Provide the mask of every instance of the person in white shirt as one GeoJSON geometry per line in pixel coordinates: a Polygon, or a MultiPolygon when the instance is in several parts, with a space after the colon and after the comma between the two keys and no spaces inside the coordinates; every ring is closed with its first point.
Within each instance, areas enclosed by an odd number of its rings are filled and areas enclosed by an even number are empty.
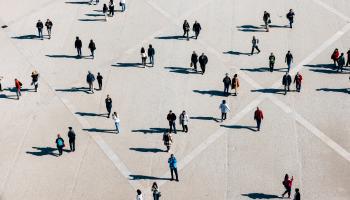
{"type": "Polygon", "coordinates": [[[188,126],[189,117],[186,113],[186,111],[183,111],[181,115],[180,113],[179,119],[181,126],[182,124],[183,132],[187,133],[188,132],[188,128],[187,124],[188,126]]]}
{"type": "Polygon", "coordinates": [[[115,124],[116,129],[117,133],[120,133],[120,120],[118,115],[115,111],[112,115],[112,118],[115,124]]]}
{"type": "Polygon", "coordinates": [[[126,0],[120,0],[120,5],[123,13],[126,9],[126,0]]]}
{"type": "Polygon", "coordinates": [[[141,190],[138,189],[137,192],[136,200],[144,200],[141,190]]]}
{"type": "Polygon", "coordinates": [[[221,121],[222,121],[226,120],[227,116],[227,114],[230,110],[229,106],[227,105],[225,100],[223,100],[219,107],[220,111],[221,109],[221,115],[222,113],[221,117],[221,121]]]}

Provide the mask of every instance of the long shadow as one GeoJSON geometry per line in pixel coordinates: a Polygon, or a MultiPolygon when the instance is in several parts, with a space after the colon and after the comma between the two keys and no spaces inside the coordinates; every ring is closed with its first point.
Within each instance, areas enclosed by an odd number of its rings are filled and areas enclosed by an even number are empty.
{"type": "Polygon", "coordinates": [[[36,35],[30,34],[31,35],[28,35],[16,36],[10,38],[17,39],[22,39],[20,40],[28,39],[37,40],[41,40],[41,38],[36,35]]]}
{"type": "Polygon", "coordinates": [[[102,129],[94,128],[90,128],[88,129],[81,129],[84,131],[91,132],[106,133],[112,133],[116,134],[117,133],[115,129],[102,129]]]}
{"type": "Polygon", "coordinates": [[[72,56],[74,55],[46,55],[47,57],[54,58],[71,58],[78,59],[83,58],[76,55],[72,56]]]}
{"type": "Polygon", "coordinates": [[[311,68],[309,70],[314,72],[330,74],[333,74],[340,73],[336,71],[334,64],[317,64],[315,65],[305,65],[303,66],[311,68]]]}
{"type": "Polygon", "coordinates": [[[155,133],[163,133],[168,131],[168,129],[166,128],[150,128],[148,129],[144,129],[132,130],[132,132],[141,133],[147,134],[150,133],[150,134],[155,133]]]}
{"type": "Polygon", "coordinates": [[[105,22],[105,19],[78,19],[79,21],[88,22],[93,22],[98,21],[105,22]]]}
{"type": "Polygon", "coordinates": [[[267,194],[261,193],[249,193],[247,194],[242,194],[242,196],[244,196],[248,197],[252,199],[282,199],[282,198],[276,195],[267,194]]]}
{"type": "Polygon", "coordinates": [[[163,152],[167,152],[161,149],[155,148],[130,148],[128,149],[140,152],[144,152],[148,153],[149,152],[154,153],[163,152]]]}
{"type": "Polygon", "coordinates": [[[38,151],[28,151],[25,153],[37,156],[44,156],[48,155],[57,157],[59,155],[53,152],[57,151],[57,148],[47,147],[31,147],[36,150],[38,151]]]}
{"type": "Polygon", "coordinates": [[[200,116],[196,117],[190,117],[190,119],[201,120],[212,121],[216,121],[216,123],[219,119],[213,117],[209,117],[200,116]]]}
{"type": "Polygon", "coordinates": [[[130,176],[130,180],[170,180],[170,178],[164,178],[151,176],[139,175],[128,175],[130,176]]]}
{"type": "Polygon", "coordinates": [[[64,3],[71,4],[83,4],[90,5],[90,1],[68,1],[64,3]]]}
{"type": "Polygon", "coordinates": [[[241,25],[243,26],[239,26],[235,27],[240,31],[247,32],[264,32],[266,31],[264,27],[262,26],[246,25],[241,25]]]}
{"type": "Polygon", "coordinates": [[[88,13],[90,14],[85,14],[86,16],[95,17],[100,17],[98,16],[104,17],[104,14],[92,14],[88,13]]]}
{"type": "Polygon", "coordinates": [[[204,95],[217,96],[224,97],[228,96],[222,91],[216,90],[193,90],[193,92],[198,93],[204,95]]]}
{"type": "Polygon", "coordinates": [[[84,87],[71,87],[73,88],[63,89],[55,89],[55,91],[64,92],[84,92],[88,94],[90,94],[89,89],[90,88],[84,87]]]}
{"type": "Polygon", "coordinates": [[[174,39],[172,40],[186,40],[186,38],[181,35],[177,35],[175,36],[163,36],[155,37],[155,39],[159,39],[170,40],[174,39]]]}
{"type": "Polygon", "coordinates": [[[263,93],[278,94],[284,94],[284,90],[283,89],[267,88],[265,89],[261,89],[251,90],[251,92],[258,92],[263,93]]]}
{"type": "Polygon", "coordinates": [[[270,28],[290,28],[289,25],[269,25],[270,28]]]}
{"type": "Polygon", "coordinates": [[[196,74],[198,73],[194,71],[190,68],[176,67],[164,67],[165,69],[169,69],[169,72],[184,74],[196,74]]]}
{"type": "Polygon", "coordinates": [[[117,63],[110,66],[119,67],[129,67],[142,68],[142,63],[117,63]]]}
{"type": "Polygon", "coordinates": [[[223,52],[223,54],[238,55],[247,55],[247,56],[251,55],[251,53],[247,53],[235,51],[225,51],[227,52],[223,52]]]}
{"type": "Polygon", "coordinates": [[[4,99],[10,99],[17,100],[17,95],[12,95],[0,94],[0,100],[1,98],[4,99]]]}
{"type": "MultiPolygon", "coordinates": [[[[252,72],[270,72],[270,71],[269,67],[258,67],[256,68],[241,68],[240,70],[252,72]]],[[[274,71],[281,72],[286,72],[287,70],[287,68],[274,68],[274,71]]]]}
{"type": "Polygon", "coordinates": [[[319,88],[321,89],[316,89],[316,91],[332,92],[345,93],[347,94],[348,92],[350,95],[350,88],[319,88]]]}
{"type": "Polygon", "coordinates": [[[246,129],[256,132],[256,129],[255,128],[257,127],[251,126],[235,125],[219,125],[222,127],[234,129],[246,129]]]}
{"type": "MultiPolygon", "coordinates": [[[[21,92],[35,92],[35,89],[21,88],[21,92]]],[[[11,87],[13,88],[7,88],[3,90],[6,91],[7,91],[15,93],[17,90],[15,87],[11,87]]]]}
{"type": "Polygon", "coordinates": [[[105,117],[108,115],[106,114],[99,114],[95,113],[81,112],[76,112],[75,114],[82,116],[94,117],[98,116],[99,117],[105,117]]]}

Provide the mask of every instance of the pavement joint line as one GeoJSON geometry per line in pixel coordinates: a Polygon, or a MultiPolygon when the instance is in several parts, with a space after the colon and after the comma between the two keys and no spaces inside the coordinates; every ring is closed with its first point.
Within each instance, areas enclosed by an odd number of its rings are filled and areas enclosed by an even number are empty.
{"type": "Polygon", "coordinates": [[[317,0],[313,0],[313,2],[314,2],[325,9],[341,18],[347,22],[349,23],[350,21],[350,17],[347,16],[341,12],[325,3],[323,1],[317,0]]]}

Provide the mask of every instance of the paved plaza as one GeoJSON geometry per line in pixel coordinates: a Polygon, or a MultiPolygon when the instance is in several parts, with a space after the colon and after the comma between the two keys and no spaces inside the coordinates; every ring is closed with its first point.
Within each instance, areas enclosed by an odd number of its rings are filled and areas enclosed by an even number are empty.
{"type": "Polygon", "coordinates": [[[90,5],[88,0],[0,0],[0,26],[8,25],[0,29],[0,75],[4,91],[0,92],[0,200],[125,200],[136,199],[136,189],[141,189],[145,200],[152,199],[151,187],[153,182],[157,182],[162,195],[159,199],[174,200],[223,200],[278,199],[284,191],[282,181],[286,173],[294,177],[292,196],[295,188],[300,188],[302,200],[350,200],[350,67],[345,67],[341,74],[333,70],[331,55],[335,48],[346,54],[350,47],[350,0],[126,0],[126,12],[120,12],[119,1],[115,0],[117,12],[105,22],[102,7],[108,0],[101,0],[98,5],[90,5]],[[173,144],[168,154],[162,140],[163,134],[169,127],[166,117],[171,109],[178,117],[184,109],[189,116],[189,133],[183,133],[177,119],[178,134],[173,134],[173,144]],[[295,85],[290,86],[293,91],[284,96],[282,89],[282,77],[286,72],[285,55],[289,49],[295,58],[291,68],[292,78],[299,71],[303,77],[301,93],[295,92],[295,85]],[[59,133],[68,144],[68,127],[73,127],[76,134],[76,152],[70,152],[67,144],[62,156],[58,156],[55,140],[59,133]],[[205,74],[195,73],[190,67],[191,55],[193,51],[206,54],[209,60],[205,74]],[[226,73],[231,77],[237,73],[240,81],[239,94],[227,96],[223,94],[223,79],[226,73]],[[186,18],[192,27],[196,19],[203,28],[197,40],[192,38],[188,41],[182,37],[182,24],[186,18]],[[90,94],[87,90],[86,76],[89,70],[96,75],[99,71],[103,76],[103,89],[90,94]],[[120,116],[121,131],[117,135],[113,120],[106,117],[105,99],[108,93],[113,100],[113,108],[120,116]],[[44,22],[49,18],[53,23],[52,38],[38,39],[35,25],[39,19],[44,22]],[[147,48],[150,43],[155,49],[155,66],[142,68],[140,52],[141,47],[147,48]],[[170,154],[174,154],[178,162],[179,182],[171,181],[168,160],[170,154]],[[265,113],[260,132],[256,131],[256,124],[253,117],[257,106],[265,113]],[[226,100],[231,110],[226,121],[219,122],[221,115],[219,107],[222,100],[226,100]],[[31,74],[34,69],[40,73],[38,92],[34,92],[31,83],[31,74]],[[250,56],[252,36],[258,37],[261,53],[250,56]],[[77,59],[74,44],[76,35],[83,41],[82,58],[77,59]],[[271,14],[270,32],[265,32],[262,17],[265,10],[271,14]],[[23,83],[21,99],[17,100],[14,86],[15,77],[23,83]],[[286,14],[292,8],[296,14],[293,29],[289,29],[286,14]],[[275,72],[269,72],[269,56],[272,51],[276,57],[275,72]],[[92,38],[96,45],[95,58],[91,60],[88,44],[92,38]]]}

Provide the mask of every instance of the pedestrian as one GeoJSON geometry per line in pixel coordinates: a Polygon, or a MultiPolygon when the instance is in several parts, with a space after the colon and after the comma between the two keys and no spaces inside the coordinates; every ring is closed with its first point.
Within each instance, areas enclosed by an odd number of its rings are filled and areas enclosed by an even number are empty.
{"type": "Polygon", "coordinates": [[[22,84],[16,77],[15,79],[15,85],[17,97],[18,101],[19,99],[19,98],[21,95],[21,90],[22,84]]]}
{"type": "Polygon", "coordinates": [[[90,92],[93,93],[94,93],[93,82],[95,81],[95,77],[89,70],[86,78],[87,84],[88,82],[90,92]]]}
{"type": "Polygon", "coordinates": [[[282,183],[285,188],[285,192],[282,194],[282,198],[284,198],[284,195],[287,194],[288,194],[288,198],[290,198],[291,193],[292,183],[294,179],[292,175],[292,177],[293,178],[289,179],[289,175],[287,174],[286,174],[284,179],[282,183]]]}
{"type": "Polygon", "coordinates": [[[170,110],[167,116],[167,119],[169,123],[169,130],[171,133],[174,129],[174,133],[177,134],[176,127],[176,122],[175,124],[176,118],[175,112],[174,114],[172,111],[173,110],[170,110]]]}
{"type": "Polygon", "coordinates": [[[347,52],[347,61],[346,66],[349,66],[350,62],[350,48],[347,52]]]}
{"type": "Polygon", "coordinates": [[[202,71],[202,75],[204,75],[206,69],[206,65],[208,62],[208,58],[203,52],[202,54],[199,58],[200,67],[202,71]]]}
{"type": "Polygon", "coordinates": [[[89,44],[88,47],[90,50],[92,59],[94,59],[94,51],[96,50],[96,46],[93,40],[91,39],[89,44]]]}
{"type": "Polygon", "coordinates": [[[43,32],[42,31],[44,26],[42,22],[40,21],[42,20],[38,20],[38,23],[37,21],[36,26],[38,30],[38,37],[42,39],[43,39],[43,32]]]}
{"type": "Polygon", "coordinates": [[[170,150],[171,145],[172,145],[173,141],[170,130],[169,132],[164,132],[163,136],[163,140],[164,144],[165,145],[167,149],[166,152],[169,152],[170,150]]]}
{"type": "Polygon", "coordinates": [[[126,0],[120,0],[121,11],[124,12],[126,9],[126,0]]]}
{"type": "Polygon", "coordinates": [[[265,25],[266,31],[267,32],[269,32],[269,24],[271,23],[270,14],[266,11],[264,11],[263,20],[265,25]]]}
{"type": "Polygon", "coordinates": [[[338,49],[336,48],[332,54],[331,57],[332,61],[333,59],[334,64],[334,68],[335,70],[337,66],[337,62],[339,58],[340,54],[338,49]]]}
{"type": "Polygon", "coordinates": [[[291,8],[288,13],[287,12],[286,16],[289,21],[290,28],[292,29],[292,25],[294,22],[294,16],[295,14],[293,10],[291,8]]]}
{"type": "Polygon", "coordinates": [[[294,82],[296,85],[296,91],[299,92],[300,92],[301,88],[302,81],[303,79],[302,75],[298,72],[297,73],[294,78],[294,82]]]}
{"type": "Polygon", "coordinates": [[[343,68],[345,64],[345,58],[344,53],[341,53],[340,57],[339,57],[337,62],[338,62],[337,72],[339,72],[339,69],[342,73],[343,72],[343,68]]]}
{"type": "Polygon", "coordinates": [[[120,125],[120,120],[119,115],[115,112],[113,112],[112,117],[112,118],[114,121],[117,133],[120,133],[121,132],[120,125]]]}
{"type": "Polygon", "coordinates": [[[197,71],[197,68],[198,56],[194,50],[191,56],[191,68],[193,66],[194,67],[194,71],[198,72],[197,71]]]}
{"type": "Polygon", "coordinates": [[[63,152],[63,149],[65,146],[63,138],[61,138],[60,134],[58,134],[55,142],[59,153],[59,156],[61,156],[63,152]]]}
{"type": "Polygon", "coordinates": [[[257,126],[257,131],[260,131],[261,123],[263,119],[263,113],[259,108],[258,106],[256,110],[254,113],[254,120],[256,120],[257,126]]]}
{"type": "Polygon", "coordinates": [[[34,70],[31,75],[32,80],[31,85],[34,85],[34,89],[36,93],[38,88],[38,83],[39,73],[35,70],[34,70]]]}
{"type": "Polygon", "coordinates": [[[186,21],[188,20],[184,20],[183,26],[183,30],[184,32],[183,36],[184,38],[186,34],[187,40],[189,40],[189,34],[190,26],[188,22],[186,21]]]}
{"type": "Polygon", "coordinates": [[[221,111],[221,121],[222,123],[225,119],[226,121],[227,115],[227,114],[230,110],[229,106],[227,105],[226,100],[222,100],[222,102],[219,107],[219,108],[221,111]]]}
{"type": "Polygon", "coordinates": [[[110,116],[111,111],[112,107],[112,100],[108,94],[107,95],[107,96],[105,100],[105,102],[107,113],[107,118],[111,117],[110,116]]]}
{"type": "Polygon", "coordinates": [[[137,193],[136,200],[144,200],[142,193],[140,189],[137,189],[137,193]]]}
{"type": "Polygon", "coordinates": [[[260,50],[258,46],[259,41],[254,35],[252,41],[252,46],[251,55],[255,54],[254,53],[255,48],[258,52],[259,55],[260,51],[260,50]]]}
{"type": "Polygon", "coordinates": [[[102,85],[103,87],[102,80],[103,82],[103,77],[100,73],[99,71],[96,78],[98,83],[99,89],[100,90],[102,90],[102,85]]]}
{"type": "Polygon", "coordinates": [[[159,200],[159,198],[161,195],[160,190],[159,192],[159,188],[156,182],[155,181],[152,185],[151,191],[152,191],[153,196],[153,200],[159,200]]]}
{"type": "Polygon", "coordinates": [[[231,79],[228,74],[229,73],[226,73],[224,79],[223,77],[224,89],[224,95],[228,95],[227,96],[229,95],[229,89],[231,85],[231,79]]]}
{"type": "Polygon", "coordinates": [[[295,191],[294,199],[292,200],[301,200],[301,198],[300,193],[298,188],[296,188],[295,191]]]}
{"type": "Polygon", "coordinates": [[[51,32],[53,24],[51,20],[47,19],[46,23],[45,21],[45,26],[46,26],[49,38],[50,40],[51,38],[51,32]]]}
{"type": "Polygon", "coordinates": [[[75,43],[75,47],[77,50],[78,55],[76,56],[81,57],[82,55],[82,50],[81,52],[82,46],[82,41],[78,38],[80,37],[76,37],[75,43]]]}
{"type": "Polygon", "coordinates": [[[183,132],[187,133],[188,131],[188,127],[189,117],[186,112],[187,111],[184,111],[180,114],[179,119],[181,126],[182,124],[183,132]]]}
{"type": "Polygon", "coordinates": [[[108,8],[106,4],[105,5],[104,3],[103,8],[102,10],[105,18],[105,21],[107,21],[107,16],[108,8]]]}
{"type": "Polygon", "coordinates": [[[155,50],[150,43],[147,53],[148,53],[148,58],[149,56],[150,63],[152,66],[153,68],[154,64],[154,60],[155,50]]]}
{"type": "Polygon", "coordinates": [[[195,39],[197,39],[200,32],[202,28],[201,27],[200,22],[199,24],[196,20],[194,24],[193,23],[193,28],[192,28],[195,34],[195,39]]]}
{"type": "Polygon", "coordinates": [[[231,85],[231,89],[234,89],[235,91],[234,95],[237,96],[238,94],[238,88],[240,87],[240,83],[238,77],[238,76],[239,75],[235,74],[232,79],[231,85]]]}
{"type": "Polygon", "coordinates": [[[275,57],[273,53],[271,52],[270,56],[269,57],[269,64],[270,72],[273,72],[274,68],[275,61],[275,57]]]}
{"type": "Polygon", "coordinates": [[[174,174],[175,172],[176,181],[179,181],[178,177],[177,166],[177,161],[174,155],[172,153],[171,156],[168,160],[170,170],[171,174],[171,181],[175,180],[174,179],[173,173],[174,174]]]}
{"type": "Polygon", "coordinates": [[[291,67],[291,63],[293,63],[293,56],[290,51],[288,51],[285,57],[285,61],[287,64],[288,69],[287,72],[289,73],[291,67]]]}
{"type": "Polygon", "coordinates": [[[4,91],[3,90],[1,82],[3,78],[3,76],[0,76],[0,91],[4,91]]]}
{"type": "Polygon", "coordinates": [[[112,0],[110,0],[109,5],[109,14],[112,18],[114,15],[114,1],[112,0]]]}
{"type": "Polygon", "coordinates": [[[76,135],[72,127],[68,127],[69,129],[68,134],[70,149],[71,152],[74,152],[75,150],[75,143],[76,135]]]}
{"type": "Polygon", "coordinates": [[[140,52],[141,54],[142,65],[145,67],[146,67],[146,63],[147,55],[146,55],[144,47],[142,47],[140,52]]]}
{"type": "Polygon", "coordinates": [[[290,85],[292,81],[292,79],[289,73],[287,71],[286,73],[283,77],[282,80],[282,84],[284,87],[284,95],[288,94],[287,93],[287,90],[290,91],[290,85]]]}

